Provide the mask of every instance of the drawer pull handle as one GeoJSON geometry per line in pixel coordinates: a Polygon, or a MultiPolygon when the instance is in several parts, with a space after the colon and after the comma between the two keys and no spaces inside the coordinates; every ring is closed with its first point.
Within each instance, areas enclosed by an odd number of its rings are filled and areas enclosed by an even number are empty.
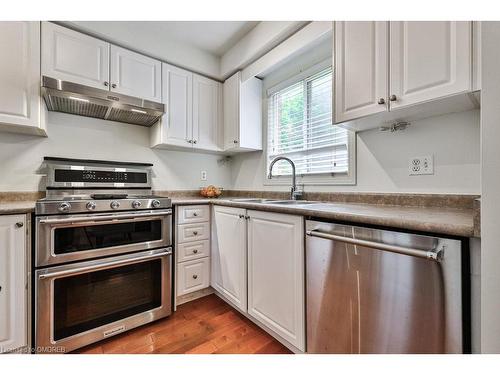
{"type": "Polygon", "coordinates": [[[196,235],[194,236],[198,235],[198,231],[193,231],[193,235],[196,235]]]}
{"type": "Polygon", "coordinates": [[[197,254],[198,252],[197,248],[196,250],[195,248],[193,251],[194,254],[197,254]]]}
{"type": "Polygon", "coordinates": [[[198,216],[197,212],[194,212],[193,215],[195,217],[197,217],[198,216]]]}
{"type": "Polygon", "coordinates": [[[24,226],[24,223],[22,222],[18,222],[14,225],[16,225],[16,227],[20,228],[24,226]]]}
{"type": "Polygon", "coordinates": [[[199,277],[195,274],[191,277],[193,277],[193,279],[197,279],[199,277]]]}

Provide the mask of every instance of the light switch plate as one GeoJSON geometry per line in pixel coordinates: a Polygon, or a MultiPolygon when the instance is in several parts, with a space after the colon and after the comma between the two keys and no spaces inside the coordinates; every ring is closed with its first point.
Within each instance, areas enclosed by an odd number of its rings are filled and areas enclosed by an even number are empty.
{"type": "Polygon", "coordinates": [[[206,181],[207,179],[207,171],[201,171],[201,179],[202,181],[206,181]]]}
{"type": "Polygon", "coordinates": [[[409,175],[434,175],[433,160],[433,155],[428,155],[426,156],[422,156],[412,157],[409,161],[409,175]]]}

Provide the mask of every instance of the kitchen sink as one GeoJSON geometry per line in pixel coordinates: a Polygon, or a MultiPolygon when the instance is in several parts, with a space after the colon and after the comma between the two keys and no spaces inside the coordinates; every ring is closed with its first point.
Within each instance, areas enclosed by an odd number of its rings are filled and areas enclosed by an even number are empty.
{"type": "Polygon", "coordinates": [[[270,199],[254,198],[238,198],[234,199],[230,199],[230,201],[236,202],[249,203],[273,203],[277,201],[277,200],[270,199]]]}
{"type": "Polygon", "coordinates": [[[317,203],[319,203],[314,201],[296,200],[283,200],[281,201],[277,201],[267,202],[271,204],[286,205],[304,205],[317,203]]]}

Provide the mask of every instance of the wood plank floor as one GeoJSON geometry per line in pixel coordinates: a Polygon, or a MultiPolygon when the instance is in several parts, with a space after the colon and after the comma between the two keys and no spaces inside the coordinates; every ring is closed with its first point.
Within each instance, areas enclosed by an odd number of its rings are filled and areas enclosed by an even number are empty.
{"type": "Polygon", "coordinates": [[[72,353],[96,354],[169,353],[208,354],[212,353],[237,354],[287,354],[291,353],[288,349],[215,295],[210,295],[179,306],[172,316],[135,329],[117,336],[80,349],[72,353]]]}

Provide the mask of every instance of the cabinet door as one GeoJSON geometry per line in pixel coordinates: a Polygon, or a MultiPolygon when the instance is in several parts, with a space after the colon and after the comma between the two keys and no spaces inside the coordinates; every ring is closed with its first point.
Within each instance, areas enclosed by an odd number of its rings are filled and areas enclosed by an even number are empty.
{"type": "Polygon", "coordinates": [[[161,121],[165,137],[161,142],[165,144],[180,146],[184,147],[188,146],[191,147],[192,134],[193,82],[193,73],[164,63],[162,65],[162,92],[163,102],[166,107],[166,112],[161,121]]]}
{"type": "Polygon", "coordinates": [[[68,81],[101,89],[108,89],[109,77],[109,43],[69,29],[47,22],[42,22],[42,74],[57,79],[68,81]]]}
{"type": "Polygon", "coordinates": [[[248,227],[248,313],[256,319],[278,334],[300,350],[305,350],[305,316],[304,279],[304,241],[303,218],[299,216],[256,211],[248,211],[249,218],[248,227]]]}
{"type": "Polygon", "coordinates": [[[193,147],[206,150],[219,151],[219,119],[221,86],[219,82],[194,74],[193,79],[193,147]]]}
{"type": "Polygon", "coordinates": [[[465,21],[458,22],[440,21],[414,22],[390,22],[390,94],[395,96],[395,100],[390,102],[391,110],[471,90],[471,48],[471,22],[465,21]]]}
{"type": "Polygon", "coordinates": [[[26,232],[26,217],[23,215],[2,215],[0,218],[0,353],[6,351],[16,349],[27,345],[27,297],[26,232]]]}
{"type": "Polygon", "coordinates": [[[161,62],[151,58],[120,47],[112,45],[110,62],[111,68],[111,91],[152,101],[157,102],[161,102],[161,62]]]}
{"type": "Polygon", "coordinates": [[[0,44],[4,52],[0,60],[0,123],[32,127],[40,127],[40,97],[39,93],[40,87],[40,22],[0,22],[0,44]]]}
{"type": "Polygon", "coordinates": [[[224,150],[230,150],[238,147],[239,140],[240,110],[240,72],[238,72],[227,79],[223,85],[223,109],[224,117],[223,115],[224,129],[224,150]]]}
{"type": "Polygon", "coordinates": [[[245,214],[246,209],[218,206],[214,206],[212,224],[212,241],[211,252],[212,274],[211,283],[212,287],[231,302],[242,311],[246,313],[247,305],[247,279],[246,260],[247,238],[245,214]]]}
{"type": "Polygon", "coordinates": [[[348,22],[335,22],[334,70],[335,104],[335,122],[339,123],[377,113],[387,111],[388,75],[388,22],[378,22],[370,21],[364,22],[350,21],[348,22]]]}

